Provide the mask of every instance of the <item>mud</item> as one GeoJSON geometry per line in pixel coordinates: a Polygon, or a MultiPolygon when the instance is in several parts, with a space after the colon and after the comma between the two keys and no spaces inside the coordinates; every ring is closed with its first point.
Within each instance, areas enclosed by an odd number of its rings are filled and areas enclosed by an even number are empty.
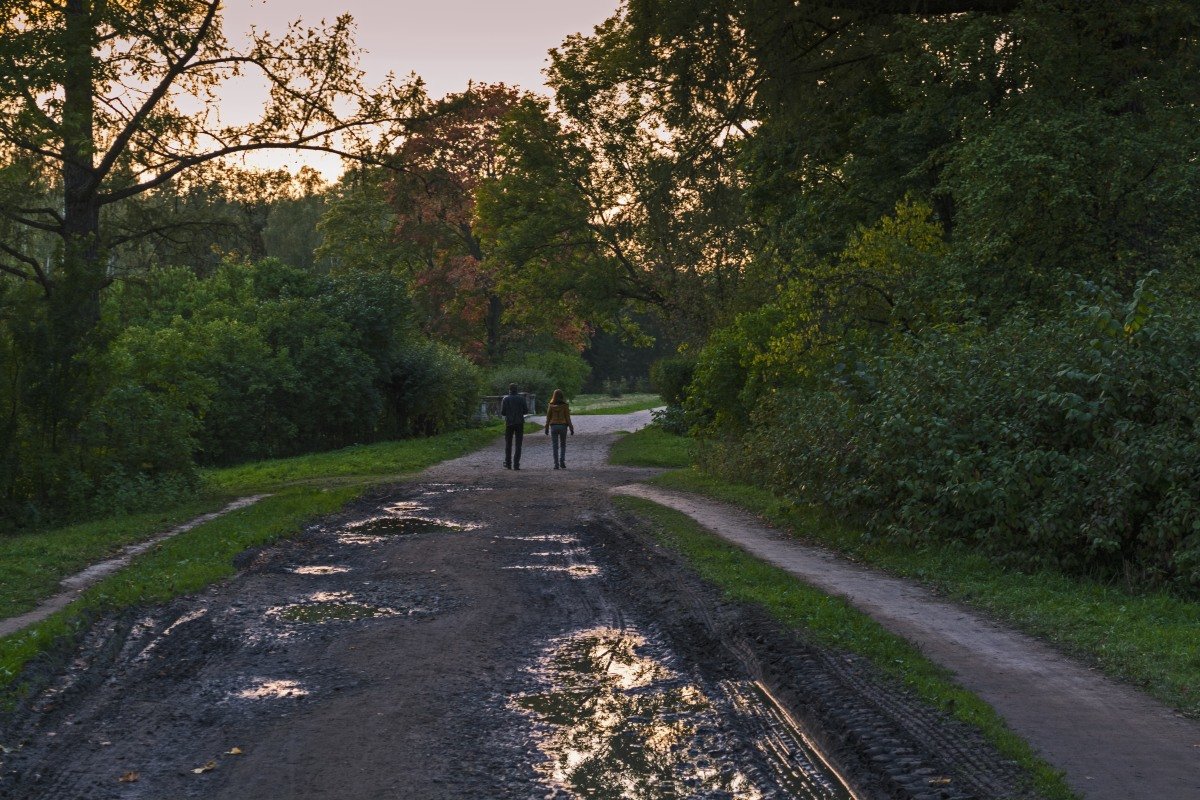
{"type": "Polygon", "coordinates": [[[988,798],[1029,796],[1020,773],[989,750],[973,732],[906,695],[855,658],[815,648],[752,608],[729,604],[610,505],[607,490],[649,473],[602,466],[610,434],[582,430],[573,440],[568,473],[551,473],[548,442],[529,435],[521,473],[504,472],[494,449],[439,467],[417,483],[389,487],[290,539],[240,556],[238,577],[191,597],[98,620],[61,655],[42,659],[25,676],[38,690],[0,717],[0,798],[73,798],[567,798],[988,798]]]}

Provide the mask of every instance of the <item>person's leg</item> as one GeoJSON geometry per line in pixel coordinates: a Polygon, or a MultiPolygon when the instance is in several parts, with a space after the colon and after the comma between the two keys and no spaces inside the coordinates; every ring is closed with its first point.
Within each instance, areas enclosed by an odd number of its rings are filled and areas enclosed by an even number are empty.
{"type": "Polygon", "coordinates": [[[511,468],[512,460],[512,451],[514,431],[512,425],[506,425],[504,438],[505,440],[505,451],[504,464],[505,468],[511,468]]]}
{"type": "Polygon", "coordinates": [[[515,439],[512,465],[514,469],[519,469],[520,465],[523,441],[524,425],[513,425],[514,440],[515,439]]]}
{"type": "Polygon", "coordinates": [[[558,457],[558,464],[561,468],[565,468],[565,456],[568,432],[567,426],[562,426],[560,433],[561,441],[561,445],[558,457]]]}
{"type": "Polygon", "coordinates": [[[561,461],[560,453],[560,449],[565,443],[561,426],[557,425],[551,426],[552,449],[553,464],[555,469],[558,469],[561,461]]]}

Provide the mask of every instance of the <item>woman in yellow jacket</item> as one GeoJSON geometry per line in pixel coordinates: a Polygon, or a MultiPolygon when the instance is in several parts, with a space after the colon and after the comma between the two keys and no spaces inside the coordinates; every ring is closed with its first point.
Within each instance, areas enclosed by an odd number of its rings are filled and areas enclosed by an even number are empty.
{"type": "Polygon", "coordinates": [[[552,435],[552,452],[554,460],[554,469],[565,469],[566,438],[568,430],[574,436],[574,430],[569,408],[561,389],[556,389],[553,393],[547,409],[545,428],[545,433],[552,435]]]}

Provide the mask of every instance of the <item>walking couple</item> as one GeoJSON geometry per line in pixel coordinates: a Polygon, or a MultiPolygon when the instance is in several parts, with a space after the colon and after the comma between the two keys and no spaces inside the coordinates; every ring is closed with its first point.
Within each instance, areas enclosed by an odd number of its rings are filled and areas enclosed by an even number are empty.
{"type": "MultiPolygon", "coordinates": [[[[509,384],[509,394],[502,399],[500,411],[505,420],[505,468],[519,470],[522,450],[525,418],[530,412],[525,397],[518,393],[517,384],[509,384]]],[[[568,433],[575,435],[569,408],[561,389],[555,389],[547,410],[544,432],[552,437],[552,453],[554,461],[554,469],[565,469],[566,438],[568,433]]]]}

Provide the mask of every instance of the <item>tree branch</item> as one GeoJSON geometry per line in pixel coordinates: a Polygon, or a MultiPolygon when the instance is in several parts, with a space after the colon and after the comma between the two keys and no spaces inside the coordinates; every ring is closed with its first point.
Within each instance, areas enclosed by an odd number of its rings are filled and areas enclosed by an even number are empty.
{"type": "Polygon", "coordinates": [[[0,263],[0,269],[9,274],[17,276],[25,280],[35,279],[48,293],[49,286],[46,276],[37,260],[11,247],[3,242],[0,242],[0,249],[15,259],[32,267],[35,274],[31,275],[8,265],[0,263]]]}
{"type": "Polygon", "coordinates": [[[89,191],[94,191],[116,162],[127,146],[129,142],[145,121],[166,95],[176,78],[186,70],[188,62],[194,57],[210,31],[220,5],[220,0],[208,0],[208,7],[195,35],[184,52],[176,62],[172,64],[159,82],[117,135],[91,176],[89,191]]]}

